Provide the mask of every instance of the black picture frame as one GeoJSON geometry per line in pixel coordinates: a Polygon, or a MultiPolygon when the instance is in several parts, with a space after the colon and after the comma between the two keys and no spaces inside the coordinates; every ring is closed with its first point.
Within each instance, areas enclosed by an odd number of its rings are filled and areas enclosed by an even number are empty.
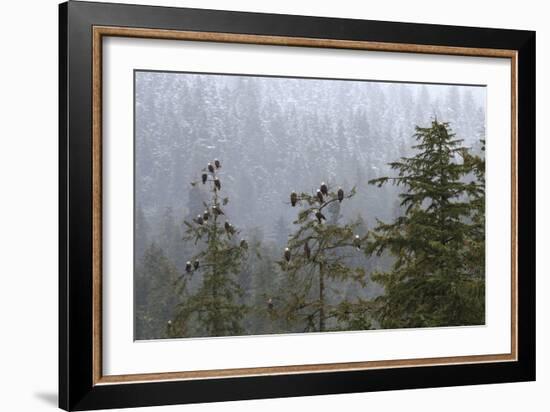
{"type": "Polygon", "coordinates": [[[535,380],[535,87],[535,32],[527,31],[297,16],[70,1],[59,5],[59,406],[66,410],[83,410],[314,395],[526,381],[535,380]],[[517,361],[409,367],[314,373],[304,373],[207,379],[163,381],[96,385],[93,379],[93,316],[92,145],[92,28],[97,25],[206,32],[236,33],[260,35],[477,48],[517,50],[518,206],[518,268],[517,291],[518,319],[517,340],[518,344],[517,361]]]}

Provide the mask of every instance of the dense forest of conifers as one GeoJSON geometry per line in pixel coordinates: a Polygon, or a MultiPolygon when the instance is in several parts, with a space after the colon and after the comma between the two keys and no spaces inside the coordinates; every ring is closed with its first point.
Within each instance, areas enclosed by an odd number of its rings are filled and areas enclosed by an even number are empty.
{"type": "Polygon", "coordinates": [[[138,72],[136,78],[135,309],[135,339],[213,336],[484,324],[484,89],[479,87],[423,85],[138,72]]]}

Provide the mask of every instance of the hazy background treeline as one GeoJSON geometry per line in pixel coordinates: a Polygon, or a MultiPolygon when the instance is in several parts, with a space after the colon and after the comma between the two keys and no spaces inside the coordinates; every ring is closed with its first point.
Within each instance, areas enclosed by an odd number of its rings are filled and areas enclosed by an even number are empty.
{"type": "MultiPolygon", "coordinates": [[[[185,263],[198,247],[183,240],[184,219],[190,220],[204,210],[205,191],[189,182],[200,180],[199,171],[215,158],[222,160],[221,176],[224,191],[231,201],[224,210],[250,244],[251,251],[237,281],[246,292],[241,300],[253,308],[244,319],[246,334],[290,332],[266,317],[263,310],[267,298],[279,287],[281,275],[275,261],[280,260],[298,210],[288,207],[288,195],[292,190],[315,192],[321,182],[341,186],[348,192],[353,186],[358,190],[353,200],[332,211],[332,218],[342,222],[361,221],[359,232],[365,232],[379,220],[387,221],[400,214],[398,189],[389,185],[379,188],[367,185],[368,180],[390,173],[387,163],[412,153],[414,125],[426,126],[435,117],[451,123],[454,132],[475,152],[479,152],[485,121],[485,87],[266,77],[146,72],[138,71],[135,80],[135,253],[136,339],[164,338],[167,323],[179,298],[173,283],[184,270],[185,263]]],[[[364,266],[368,271],[388,267],[389,257],[367,257],[359,255],[352,264],[364,266]]],[[[381,293],[381,287],[370,281],[365,288],[346,291],[350,296],[369,298],[381,293]]]]}

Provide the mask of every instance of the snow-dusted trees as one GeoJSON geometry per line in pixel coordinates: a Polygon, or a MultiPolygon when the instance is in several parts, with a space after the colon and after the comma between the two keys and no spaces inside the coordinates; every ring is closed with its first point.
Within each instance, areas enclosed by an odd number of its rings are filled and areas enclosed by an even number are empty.
{"type": "Polygon", "coordinates": [[[378,320],[383,328],[422,327],[483,324],[485,317],[484,303],[485,291],[484,259],[485,255],[484,201],[485,197],[484,160],[478,156],[473,155],[451,131],[449,124],[434,120],[428,128],[417,127],[415,135],[416,142],[415,154],[390,164],[396,175],[374,179],[369,183],[380,186],[390,183],[403,187],[405,191],[399,196],[404,212],[390,223],[379,222],[378,226],[370,232],[366,250],[368,255],[389,253],[395,260],[391,269],[377,273],[374,278],[384,286],[384,294],[376,299],[378,320]]]}
{"type": "MultiPolygon", "coordinates": [[[[372,319],[373,310],[366,302],[393,289],[380,277],[381,285],[370,281],[372,272],[389,273],[400,256],[387,247],[379,257],[376,252],[367,255],[348,246],[326,250],[326,260],[337,259],[350,271],[348,280],[340,280],[338,269],[323,277],[324,294],[319,298],[321,263],[303,259],[306,236],[334,236],[330,242],[349,241],[346,226],[363,239],[368,230],[381,235],[381,228],[373,230],[378,221],[390,223],[411,217],[406,205],[402,206],[399,196],[411,188],[384,184],[379,189],[368,185],[368,181],[381,176],[392,177],[401,170],[392,171],[387,162],[404,157],[412,160],[417,153],[411,139],[415,124],[425,124],[436,115],[451,122],[456,133],[470,149],[462,159],[470,171],[461,178],[465,182],[483,180],[484,88],[476,87],[355,81],[181,73],[136,72],[135,195],[135,265],[136,299],[140,301],[140,331],[147,315],[151,325],[162,322],[162,338],[169,329],[170,336],[210,336],[214,334],[260,334],[307,330],[362,329],[368,327],[392,327],[378,310],[379,319],[372,319]],[[358,189],[352,198],[322,206],[314,189],[322,179],[358,189]],[[310,326],[306,310],[291,310],[290,294],[283,303],[280,291],[285,289],[305,297],[317,311],[310,326]],[[224,154],[223,176],[216,168],[192,187],[186,182],[217,155],[224,154]],[[291,190],[299,186],[314,203],[303,200],[294,208],[283,206],[291,190]],[[356,267],[365,271],[366,288],[354,279],[356,267]],[[277,264],[286,245],[292,257],[284,266],[277,264]],[[315,274],[308,294],[302,293],[309,285],[297,282],[310,274],[315,274]],[[248,241],[248,251],[241,249],[236,227],[248,241]],[[308,219],[301,220],[296,208],[312,210],[308,219]],[[149,295],[169,306],[155,309],[149,295]],[[313,210],[321,208],[325,218],[320,225],[313,210]],[[214,217],[213,206],[217,202],[224,214],[214,217]],[[183,274],[175,284],[170,280],[173,273],[183,274]],[[178,306],[172,303],[172,295],[179,291],[178,306]],[[147,263],[157,261],[163,272],[147,263]],[[215,188],[214,174],[219,178],[220,189],[215,188]],[[210,220],[205,224],[204,211],[208,210],[210,220]],[[320,323],[321,306],[326,320],[320,323]],[[283,307],[291,314],[288,322],[283,307]],[[231,226],[224,227],[229,215],[231,226]],[[182,219],[189,224],[182,229],[182,219]],[[167,326],[166,313],[172,322],[167,326]]],[[[481,273],[484,265],[484,194],[481,190],[470,198],[472,209],[464,223],[471,224],[464,261],[469,263],[468,271],[481,273]]],[[[404,300],[394,299],[396,312],[404,300]]],[[[313,253],[317,245],[312,241],[308,245],[313,253]]]]}
{"type": "Polygon", "coordinates": [[[153,339],[165,337],[165,326],[172,316],[178,297],[173,287],[178,277],[178,273],[175,267],[166,256],[163,251],[156,243],[152,243],[145,251],[137,267],[135,278],[135,308],[136,312],[135,319],[135,333],[136,339],[153,339]]]}
{"type": "Polygon", "coordinates": [[[168,326],[168,335],[172,337],[197,336],[217,336],[236,335],[243,332],[242,320],[246,312],[246,306],[242,303],[241,298],[244,292],[242,287],[237,280],[248,245],[246,240],[238,240],[239,230],[232,225],[222,209],[229,203],[229,198],[222,195],[222,178],[220,174],[221,162],[216,159],[201,171],[200,180],[191,184],[195,186],[200,185],[207,187],[210,194],[209,200],[204,202],[204,212],[199,214],[191,221],[185,221],[186,229],[185,239],[193,241],[197,248],[196,253],[186,262],[184,272],[178,286],[182,298],[177,306],[175,315],[168,326]],[[197,286],[193,288],[190,283],[191,277],[199,277],[197,286]]]}
{"type": "Polygon", "coordinates": [[[334,189],[323,182],[315,194],[291,192],[290,197],[290,205],[302,207],[294,223],[297,227],[290,237],[280,264],[284,274],[284,282],[281,290],[271,303],[273,311],[286,322],[290,328],[306,332],[336,330],[342,327],[341,322],[349,319],[354,311],[351,304],[340,296],[335,298],[339,291],[329,287],[337,281],[344,291],[348,283],[355,282],[358,287],[364,287],[366,280],[364,268],[348,266],[348,260],[359,253],[364,239],[356,233],[357,224],[338,224],[338,214],[340,203],[349,201],[355,194],[355,188],[346,194],[342,188],[334,189]]]}

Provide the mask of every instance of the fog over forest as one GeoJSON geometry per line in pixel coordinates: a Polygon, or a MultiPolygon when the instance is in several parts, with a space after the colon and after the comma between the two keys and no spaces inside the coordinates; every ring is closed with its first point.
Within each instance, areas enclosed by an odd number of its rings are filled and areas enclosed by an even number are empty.
{"type": "MultiPolygon", "coordinates": [[[[314,79],[135,71],[135,270],[140,270],[145,251],[152,243],[158,246],[177,272],[182,272],[195,247],[193,243],[182,240],[185,229],[183,222],[203,212],[208,193],[200,183],[202,169],[216,158],[221,161],[220,177],[223,192],[230,200],[223,212],[240,231],[239,237],[260,242],[274,260],[281,256],[299,210],[288,205],[291,191],[315,193],[322,181],[332,188],[342,187],[347,194],[355,187],[357,194],[334,212],[342,223],[362,218],[365,231],[375,225],[377,220],[388,221],[400,213],[398,194],[400,189],[389,185],[379,188],[367,184],[368,180],[394,173],[386,164],[413,153],[415,126],[429,127],[431,120],[449,122],[453,132],[478,154],[485,134],[486,87],[477,86],[419,84],[370,81],[314,79]]],[[[385,264],[371,257],[368,267],[385,264]]],[[[366,295],[380,293],[374,285],[366,295]]],[[[136,291],[145,295],[151,291],[136,291]]]]}

